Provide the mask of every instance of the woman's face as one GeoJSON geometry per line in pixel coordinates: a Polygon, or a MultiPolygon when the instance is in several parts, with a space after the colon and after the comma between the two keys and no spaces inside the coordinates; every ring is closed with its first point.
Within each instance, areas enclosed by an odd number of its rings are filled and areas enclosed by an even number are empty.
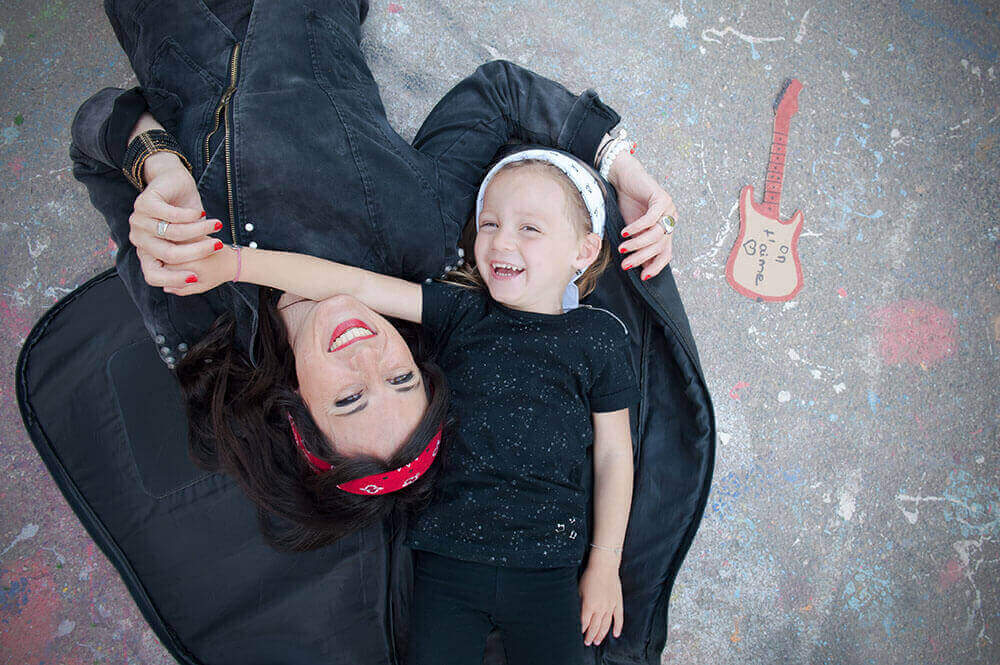
{"type": "Polygon", "coordinates": [[[329,437],[338,453],[348,456],[367,454],[383,459],[391,457],[408,438],[419,423],[428,405],[423,379],[407,345],[398,332],[387,320],[350,296],[336,296],[319,302],[306,300],[286,306],[281,311],[295,358],[300,394],[320,429],[329,437]]]}

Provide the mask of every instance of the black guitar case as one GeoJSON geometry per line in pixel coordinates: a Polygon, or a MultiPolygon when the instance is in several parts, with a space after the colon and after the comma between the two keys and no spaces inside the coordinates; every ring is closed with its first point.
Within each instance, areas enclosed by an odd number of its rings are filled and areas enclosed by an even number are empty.
{"type": "MultiPolygon", "coordinates": [[[[231,479],[199,470],[187,457],[187,421],[176,382],[162,361],[121,281],[113,269],[94,277],[53,306],[32,329],[17,364],[17,394],[23,421],[48,470],[87,531],[117,569],[147,621],[171,655],[183,664],[403,665],[411,575],[410,552],[400,545],[399,524],[378,525],[308,553],[281,553],[270,548],[260,536],[256,509],[231,479]]],[[[645,329],[635,358],[645,400],[633,418],[637,471],[634,500],[622,570],[627,628],[623,637],[588,651],[588,663],[658,663],[666,639],[667,607],[671,586],[701,518],[713,466],[715,429],[711,405],[677,293],[667,269],[666,301],[676,307],[625,307],[631,329],[645,329]]],[[[492,635],[484,664],[505,663],[499,637],[492,635]]],[[[601,292],[620,303],[622,296],[613,284],[601,292]]]]}

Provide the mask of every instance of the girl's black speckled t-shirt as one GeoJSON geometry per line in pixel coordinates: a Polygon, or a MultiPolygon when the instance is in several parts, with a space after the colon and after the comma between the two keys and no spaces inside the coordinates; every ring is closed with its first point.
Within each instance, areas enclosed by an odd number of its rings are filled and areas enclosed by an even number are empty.
{"type": "Polygon", "coordinates": [[[434,282],[422,285],[422,324],[426,333],[437,345],[437,358],[450,387],[452,413],[458,418],[457,433],[443,443],[443,470],[431,505],[416,518],[406,542],[412,547],[464,560],[509,567],[541,568],[578,565],[584,554],[587,537],[588,496],[583,483],[588,448],[593,442],[592,412],[616,411],[636,404],[640,396],[628,351],[628,334],[623,323],[608,311],[584,306],[557,316],[513,310],[492,300],[487,292],[434,282]]]}

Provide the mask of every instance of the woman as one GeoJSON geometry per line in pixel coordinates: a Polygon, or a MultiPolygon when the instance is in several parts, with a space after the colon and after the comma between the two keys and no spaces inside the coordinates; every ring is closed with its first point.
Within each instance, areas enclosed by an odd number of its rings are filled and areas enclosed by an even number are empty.
{"type": "MultiPolygon", "coordinates": [[[[168,366],[176,365],[191,421],[195,457],[204,468],[232,473],[262,510],[285,519],[280,530],[264,524],[277,545],[297,549],[315,548],[383,517],[396,508],[412,508],[424,501],[436,468],[398,492],[373,497],[336,490],[347,482],[397,469],[415,459],[443,424],[447,392],[437,372],[420,357],[415,361],[391,324],[353,303],[312,307],[287,294],[277,302],[255,288],[242,285],[218,290],[194,305],[141,283],[164,286],[189,277],[161,265],[195,259],[225,242],[306,253],[410,279],[433,277],[459,262],[456,246],[478,181],[495,152],[510,138],[552,142],[594,164],[599,144],[618,117],[590,92],[578,98],[560,86],[504,61],[487,63],[440,100],[409,146],[387,124],[378,91],[357,45],[366,3],[334,2],[319,11],[292,3],[260,1],[247,14],[246,32],[239,40],[209,21],[207,33],[189,13],[155,3],[115,4],[111,19],[156,115],[142,113],[125,142],[118,134],[127,112],[106,114],[106,106],[142,108],[127,96],[107,91],[84,106],[74,122],[76,176],[85,183],[121,248],[116,262],[168,366]],[[300,328],[332,330],[351,313],[379,321],[390,352],[363,357],[324,353],[300,328]],[[105,152],[116,167],[116,152],[134,184],[145,184],[127,230],[119,213],[122,177],[98,157],[105,152]],[[331,474],[311,475],[295,446],[285,412],[291,413],[305,440],[321,442],[316,452],[335,468],[331,474]],[[141,150],[140,133],[165,127],[180,143],[164,151],[141,150]],[[367,391],[360,408],[343,402],[361,387],[367,391]],[[287,45],[275,52],[263,49],[266,42],[287,45]],[[138,37],[127,31],[141,24],[138,37]]],[[[655,221],[677,210],[631,155],[619,155],[609,178],[618,185],[620,173],[652,210],[630,230],[639,234],[624,245],[641,248],[622,263],[646,264],[644,278],[656,274],[669,259],[669,238],[655,221]]],[[[235,31],[242,14],[226,17],[235,31]]]]}
{"type": "MultiPolygon", "coordinates": [[[[512,137],[561,147],[592,163],[602,138],[619,118],[589,91],[578,98],[561,87],[505,62],[489,63],[454,88],[434,109],[410,147],[391,130],[357,45],[366,3],[328,3],[318,11],[293,3],[257,0],[251,11],[226,13],[227,3],[211,3],[216,14],[208,14],[201,3],[166,9],[156,3],[108,4],[109,16],[142,84],[142,98],[107,90],[83,106],[74,123],[74,171],[108,221],[119,247],[118,271],[167,365],[175,365],[221,314],[232,319],[210,333],[203,360],[218,352],[245,355],[233,375],[273,361],[286,392],[263,398],[267,404],[295,408],[287,388],[299,364],[280,352],[283,314],[304,305],[275,301],[253,289],[230,287],[198,300],[172,298],[145,283],[143,269],[155,284],[159,262],[183,262],[188,245],[171,245],[171,234],[198,214],[158,210],[154,199],[197,211],[201,207],[222,222],[226,241],[309,253],[413,279],[436,275],[459,260],[454,245],[480,178],[497,148],[512,137]],[[178,140],[197,180],[186,181],[168,154],[147,161],[147,197],[132,207],[135,191],[121,174],[125,139],[144,103],[178,140]],[[401,224],[398,220],[438,220],[433,223],[401,224]],[[337,225],[330,224],[330,208],[337,210],[337,225]],[[157,238],[161,222],[172,222],[157,238]]],[[[711,408],[673,282],[668,278],[648,281],[620,271],[600,286],[595,301],[620,313],[639,334],[635,362],[644,369],[644,405],[635,421],[639,478],[622,576],[633,631],[601,648],[609,657],[654,658],[665,640],[666,598],[704,507],[714,436],[711,408]],[[678,446],[689,448],[669,487],[655,487],[678,446]],[[663,421],[650,420],[676,408],[679,412],[663,421]]],[[[344,662],[387,662],[396,659],[393,648],[403,645],[409,565],[390,529],[367,527],[337,541],[337,587],[328,589],[326,606],[338,609],[336,624],[351,627],[349,640],[329,636],[330,615],[292,622],[267,615],[289,663],[288,645],[294,641],[304,661],[335,643],[344,662]],[[373,607],[379,610],[363,622],[344,607],[373,607]],[[390,648],[379,649],[380,630],[390,648]]],[[[633,231],[647,231],[626,247],[648,254],[631,258],[650,277],[669,260],[669,239],[655,222],[672,208],[667,197],[630,157],[623,155],[611,179],[620,189],[622,210],[633,231]]],[[[131,560],[159,615],[170,618],[158,633],[167,644],[190,645],[193,633],[217,646],[219,634],[192,626],[178,630],[175,613],[215,598],[195,599],[199,588],[167,589],[153,571],[165,566],[145,548],[131,560]]],[[[395,430],[362,432],[357,438],[324,431],[333,441],[377,442],[370,452],[385,454],[406,435],[417,438],[415,422],[393,417],[376,419],[370,426],[395,430]]],[[[301,472],[301,458],[280,418],[263,419],[292,473],[301,472]]],[[[241,400],[215,390],[202,416],[216,426],[241,400]]],[[[229,468],[249,490],[275,491],[252,464],[229,468]]],[[[206,500],[177,483],[168,496],[190,515],[206,500]]],[[[158,539],[166,523],[185,539],[195,536],[173,519],[146,531],[158,539]]],[[[260,620],[244,633],[260,655],[260,620]]],[[[308,535],[288,538],[285,544],[316,544],[308,535]]],[[[324,492],[314,492],[303,513],[311,513],[324,492]]],[[[210,545],[221,554],[230,541],[210,545]]],[[[184,562],[184,552],[175,552],[170,561],[184,562]]],[[[193,549],[205,551],[203,533],[193,549]]],[[[257,575],[275,579],[273,568],[257,575]]],[[[246,609],[249,598],[230,605],[246,609]]],[[[621,234],[622,222],[608,227],[621,234]]]]}

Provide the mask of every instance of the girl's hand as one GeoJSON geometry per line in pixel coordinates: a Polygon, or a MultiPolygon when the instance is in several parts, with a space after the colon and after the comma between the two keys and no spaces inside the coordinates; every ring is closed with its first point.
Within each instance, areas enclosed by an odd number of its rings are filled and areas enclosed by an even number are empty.
{"type": "Polygon", "coordinates": [[[580,581],[579,590],[582,599],[581,622],[585,645],[600,644],[614,623],[613,634],[615,638],[620,637],[623,621],[623,598],[617,562],[606,561],[600,558],[601,552],[593,550],[591,558],[580,581]]]}
{"type": "MultiPolygon", "coordinates": [[[[136,247],[147,283],[154,286],[163,286],[177,282],[178,276],[174,267],[168,264],[179,264],[203,258],[221,249],[222,242],[207,236],[223,227],[219,220],[205,218],[195,181],[176,155],[164,151],[150,156],[144,164],[144,176],[148,184],[135,200],[133,212],[129,219],[130,227],[129,241],[136,247]],[[157,227],[161,221],[169,223],[163,236],[157,236],[157,227]]],[[[180,284],[184,284],[184,279],[191,275],[187,272],[180,276],[180,284]]]]}
{"type": "Polygon", "coordinates": [[[166,293],[182,296],[193,295],[203,293],[234,279],[236,275],[238,260],[246,261],[247,248],[241,248],[242,257],[237,257],[237,252],[232,246],[225,246],[222,250],[215,252],[204,258],[182,264],[167,266],[171,275],[169,283],[162,284],[166,293]]]}
{"type": "Polygon", "coordinates": [[[672,258],[672,233],[668,235],[657,221],[668,215],[677,220],[677,210],[671,198],[646,171],[637,158],[627,152],[623,152],[616,159],[609,174],[609,180],[617,190],[620,210],[626,223],[622,236],[628,239],[618,247],[626,254],[621,263],[623,270],[642,265],[641,279],[646,280],[658,274],[672,258]]]}

